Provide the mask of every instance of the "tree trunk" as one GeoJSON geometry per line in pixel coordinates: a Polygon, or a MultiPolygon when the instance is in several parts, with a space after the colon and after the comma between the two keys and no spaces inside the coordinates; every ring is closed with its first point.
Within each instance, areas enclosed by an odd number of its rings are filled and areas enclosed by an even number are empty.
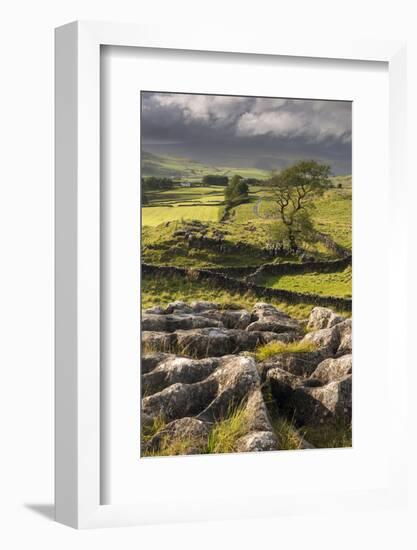
{"type": "Polygon", "coordinates": [[[296,252],[298,248],[296,242],[295,236],[290,226],[288,226],[288,237],[290,246],[290,250],[295,253],[296,252]]]}

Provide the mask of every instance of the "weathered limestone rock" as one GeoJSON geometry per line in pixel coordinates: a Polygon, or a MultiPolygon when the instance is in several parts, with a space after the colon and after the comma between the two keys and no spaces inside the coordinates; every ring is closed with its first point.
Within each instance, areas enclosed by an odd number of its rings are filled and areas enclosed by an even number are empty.
{"type": "Polygon", "coordinates": [[[273,341],[282,341],[287,342],[293,339],[292,333],[277,334],[272,332],[248,332],[244,330],[220,328],[212,327],[214,328],[208,328],[184,330],[177,330],[171,333],[158,331],[142,331],[142,342],[146,351],[176,352],[182,355],[188,355],[200,358],[214,356],[220,356],[239,353],[242,351],[249,351],[253,350],[260,344],[264,344],[273,341]]]}
{"type": "Polygon", "coordinates": [[[158,451],[162,444],[168,445],[176,438],[180,440],[191,439],[193,452],[201,452],[202,439],[207,442],[208,430],[214,423],[226,418],[237,407],[243,406],[245,437],[238,441],[237,448],[248,451],[276,449],[276,439],[273,433],[260,385],[260,379],[254,359],[250,357],[233,355],[223,357],[198,360],[170,356],[157,365],[153,370],[142,376],[143,385],[150,394],[142,399],[142,416],[145,423],[150,425],[155,417],[162,417],[170,423],[144,446],[145,451],[158,451]],[[197,377],[199,381],[191,383],[179,383],[174,380],[195,380],[197,377]],[[191,425],[190,418],[199,422],[191,425]],[[153,392],[163,386],[160,391],[153,392]]]}
{"type": "Polygon", "coordinates": [[[352,352],[352,319],[346,319],[328,328],[326,328],[308,333],[303,337],[303,342],[310,342],[314,343],[322,354],[323,358],[337,356],[341,356],[352,352]]]}
{"type": "Polygon", "coordinates": [[[143,330],[141,334],[142,336],[142,347],[145,353],[160,352],[169,353],[174,350],[177,338],[175,333],[171,333],[148,331],[143,330]]]}
{"type": "Polygon", "coordinates": [[[274,356],[258,364],[258,368],[260,372],[262,380],[265,380],[267,374],[270,369],[278,368],[298,376],[309,377],[314,371],[319,363],[323,360],[322,352],[318,351],[316,352],[292,353],[285,353],[274,356]]]}
{"type": "Polygon", "coordinates": [[[346,319],[346,320],[338,324],[337,327],[339,335],[339,345],[336,354],[337,356],[341,356],[347,354],[352,354],[352,319],[346,319]]]}
{"type": "Polygon", "coordinates": [[[146,452],[155,452],[163,450],[169,447],[174,450],[175,454],[198,454],[204,452],[207,446],[207,441],[210,430],[210,425],[192,417],[185,417],[171,422],[167,425],[142,446],[142,450],[146,452]]]}
{"type": "Polygon", "coordinates": [[[165,360],[163,358],[153,369],[142,375],[142,387],[145,394],[154,394],[175,383],[182,383],[189,384],[201,381],[209,376],[223,361],[227,360],[227,358],[210,358],[197,360],[173,355],[169,355],[165,360]]]}
{"type": "Polygon", "coordinates": [[[197,329],[188,331],[177,331],[176,335],[178,350],[180,353],[191,354],[197,357],[222,356],[249,349],[257,345],[254,338],[252,343],[247,339],[243,339],[240,334],[241,331],[222,329],[197,329]]]}
{"type": "MultiPolygon", "coordinates": [[[[303,337],[303,325],[269,304],[257,303],[252,312],[234,307],[221,308],[215,303],[199,301],[188,304],[177,300],[165,307],[157,306],[143,312],[142,334],[143,352],[141,360],[142,404],[141,422],[144,427],[154,426],[154,419],[163,418],[167,424],[141,446],[145,454],[190,454],[207,452],[209,434],[215,424],[229,418],[237,409],[245,418],[239,430],[240,437],[233,447],[234,451],[246,452],[278,449],[280,444],[273,430],[261,388],[263,383],[269,384],[279,413],[299,425],[317,425],[339,421],[351,422],[352,361],[351,350],[352,329],[351,320],[334,314],[329,308],[314,308],[307,323],[310,332],[303,337]],[[256,365],[253,353],[258,346],[274,341],[285,342],[299,341],[302,337],[302,342],[313,342],[317,351],[278,354],[256,365]]],[[[312,446],[300,437],[300,448],[311,448],[312,446]]]]}
{"type": "Polygon", "coordinates": [[[236,445],[236,452],[256,452],[277,450],[278,443],[275,434],[271,431],[259,431],[249,433],[239,439],[236,445]]]}
{"type": "Polygon", "coordinates": [[[144,310],[144,313],[147,314],[156,314],[160,315],[165,314],[166,308],[165,308],[161,306],[155,306],[144,310]]]}
{"type": "Polygon", "coordinates": [[[245,412],[247,419],[246,424],[248,432],[266,432],[272,430],[268,413],[259,384],[259,378],[255,385],[255,389],[248,398],[245,407],[245,412]]]}
{"type": "Polygon", "coordinates": [[[237,407],[246,400],[249,400],[252,393],[260,388],[260,381],[254,360],[252,358],[239,356],[232,356],[229,360],[223,363],[207,380],[215,380],[217,387],[216,395],[204,410],[198,415],[198,418],[210,422],[214,422],[227,416],[233,408],[237,407]]]}
{"type": "Polygon", "coordinates": [[[142,354],[141,361],[141,374],[145,374],[153,370],[158,364],[167,359],[171,357],[174,359],[175,355],[161,352],[152,352],[150,353],[146,353],[142,354]]]}
{"type": "Polygon", "coordinates": [[[318,380],[323,384],[338,380],[347,375],[352,373],[352,354],[348,354],[337,358],[330,358],[325,360],[320,363],[312,374],[311,377],[318,380]]]}
{"type": "Polygon", "coordinates": [[[319,330],[332,327],[346,318],[336,314],[330,309],[323,307],[314,307],[309,317],[307,325],[307,330],[319,330]]]}
{"type": "Polygon", "coordinates": [[[193,309],[186,302],[180,301],[176,301],[168,304],[165,309],[164,308],[163,314],[183,313],[187,313],[189,314],[194,313],[193,309]]]}
{"type": "Polygon", "coordinates": [[[313,388],[298,388],[294,391],[292,400],[294,408],[296,421],[301,424],[310,424],[315,425],[325,422],[342,421],[346,423],[351,422],[352,406],[352,376],[349,375],[337,381],[331,382],[325,386],[313,388]]]}
{"type": "Polygon", "coordinates": [[[206,318],[219,320],[225,328],[234,329],[245,329],[250,324],[251,318],[251,314],[247,311],[243,309],[235,310],[231,310],[227,309],[219,310],[214,309],[210,310],[204,311],[204,315],[206,318]]]}
{"type": "Polygon", "coordinates": [[[213,378],[208,378],[204,380],[193,384],[187,384],[175,383],[159,392],[142,399],[142,412],[148,418],[161,417],[168,421],[173,420],[187,416],[194,416],[206,408],[211,402],[215,398],[218,386],[216,382],[213,378]]]}
{"type": "MultiPolygon", "coordinates": [[[[195,383],[175,383],[152,395],[145,397],[142,401],[142,411],[148,417],[154,417],[161,416],[168,420],[189,416],[200,415],[199,418],[212,422],[226,415],[230,408],[237,405],[247,398],[255,388],[259,387],[259,377],[254,360],[251,358],[239,356],[224,357],[218,367],[207,377],[195,383]]],[[[204,363],[205,368],[213,368],[209,363],[214,361],[210,359],[204,363]]],[[[193,369],[188,362],[188,376],[193,369]]]]}
{"type": "Polygon", "coordinates": [[[340,343],[340,334],[338,329],[338,325],[335,326],[311,332],[305,335],[302,342],[312,343],[317,346],[318,350],[322,353],[322,358],[330,357],[334,356],[337,350],[340,343]]]}
{"type": "Polygon", "coordinates": [[[271,384],[271,391],[277,402],[278,408],[289,418],[293,419],[299,425],[315,425],[327,422],[343,421],[347,423],[351,421],[352,407],[352,375],[347,375],[340,379],[318,387],[309,387],[299,379],[286,377],[280,373],[271,370],[268,374],[271,384]]]}
{"type": "Polygon", "coordinates": [[[190,306],[194,313],[200,313],[218,309],[218,304],[212,302],[200,300],[201,301],[195,301],[191,302],[190,306]]]}
{"type": "Polygon", "coordinates": [[[246,329],[248,331],[266,331],[279,333],[288,332],[300,332],[300,326],[298,322],[279,310],[273,306],[265,303],[256,303],[252,311],[251,320],[252,321],[246,329]]]}
{"type": "Polygon", "coordinates": [[[271,387],[271,391],[276,401],[279,408],[283,410],[288,408],[286,404],[290,401],[295,388],[303,386],[303,379],[299,376],[288,372],[279,368],[275,368],[268,371],[267,378],[271,387]]]}
{"type": "Polygon", "coordinates": [[[169,314],[165,315],[155,314],[144,314],[142,317],[142,331],[156,331],[173,332],[177,330],[185,330],[210,327],[223,327],[223,323],[220,321],[213,318],[208,318],[200,315],[192,314],[169,314]]]}

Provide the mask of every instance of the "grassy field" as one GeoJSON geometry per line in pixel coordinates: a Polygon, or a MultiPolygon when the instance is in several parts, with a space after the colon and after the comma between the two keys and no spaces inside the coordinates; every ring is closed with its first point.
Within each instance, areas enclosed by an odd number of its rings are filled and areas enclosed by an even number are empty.
{"type": "MultiPolygon", "coordinates": [[[[326,192],[323,197],[315,201],[315,207],[312,211],[312,217],[317,230],[330,236],[337,243],[347,248],[351,248],[352,203],[351,198],[351,187],[346,187],[341,189],[335,188],[326,192]]],[[[258,219],[254,211],[255,204],[264,196],[266,200],[268,196],[268,188],[256,187],[251,191],[250,202],[236,207],[233,219],[236,223],[245,223],[258,219]]]]}
{"type": "Polygon", "coordinates": [[[219,221],[220,212],[218,206],[202,206],[190,206],[162,207],[142,208],[142,226],[157,226],[168,222],[195,219],[203,221],[219,221]]]}
{"type": "MultiPolygon", "coordinates": [[[[164,191],[157,191],[147,194],[149,203],[142,208],[142,226],[155,226],[169,222],[194,219],[215,222],[219,221],[223,211],[223,186],[179,188],[174,190],[164,191]]],[[[337,243],[347,248],[351,249],[351,234],[352,212],[351,187],[347,183],[352,178],[343,177],[344,187],[340,189],[336,188],[329,190],[319,199],[315,203],[315,207],[312,211],[313,220],[317,230],[330,236],[337,243]]],[[[267,205],[269,191],[267,187],[258,185],[250,188],[249,202],[238,206],[232,210],[230,219],[236,224],[256,224],[256,228],[266,221],[262,220],[255,214],[255,205],[260,199],[264,199],[267,205]]],[[[318,245],[317,252],[324,251],[318,245]]]]}
{"type": "Polygon", "coordinates": [[[352,193],[351,188],[335,189],[327,192],[320,200],[316,201],[316,207],[313,211],[312,216],[317,230],[330,236],[336,242],[346,248],[351,249],[352,245],[352,193]]]}
{"type": "Polygon", "coordinates": [[[219,221],[222,212],[221,208],[224,199],[223,195],[224,187],[216,186],[210,187],[177,188],[173,190],[157,191],[147,193],[148,204],[142,208],[142,226],[155,226],[169,222],[184,220],[197,219],[203,221],[219,221]]]}
{"type": "Polygon", "coordinates": [[[147,207],[152,206],[156,207],[163,206],[167,206],[176,207],[184,205],[187,206],[193,205],[208,204],[218,205],[223,204],[224,200],[223,194],[224,190],[224,186],[209,186],[211,187],[197,186],[199,187],[183,188],[179,187],[172,190],[164,190],[152,192],[147,192],[147,198],[148,200],[147,207]]]}
{"type": "MultiPolygon", "coordinates": [[[[256,267],[264,263],[279,263],[283,261],[300,261],[298,255],[272,258],[265,249],[274,242],[270,229],[271,220],[258,218],[254,208],[257,202],[262,198],[267,205],[270,191],[266,185],[260,184],[250,187],[249,201],[232,209],[228,219],[220,223],[224,208],[224,186],[194,186],[147,192],[147,205],[142,207],[142,261],[149,264],[196,268],[206,268],[252,266],[256,267]],[[193,224],[193,219],[203,223],[201,230],[192,228],[192,236],[198,243],[191,243],[182,236],[193,224]],[[209,242],[221,238],[221,247],[211,246],[209,242]]],[[[317,200],[312,211],[313,224],[316,230],[329,236],[338,244],[351,249],[351,176],[338,176],[333,179],[333,187],[317,200]]],[[[143,290],[144,308],[162,301],[206,299],[227,303],[236,301],[248,307],[260,300],[254,296],[238,296],[189,281],[173,280],[163,280],[153,281],[145,279],[143,290]]],[[[313,273],[268,277],[259,282],[263,285],[273,288],[338,297],[351,297],[351,267],[341,272],[331,273],[313,273]]],[[[169,170],[186,167],[189,173],[195,172],[195,182],[204,171],[215,173],[214,167],[196,167],[194,163],[189,164],[183,159],[163,157],[163,165],[169,170]]],[[[311,244],[303,243],[303,247],[317,259],[322,260],[334,259],[336,254],[319,242],[311,244]]],[[[299,317],[304,316],[312,309],[310,305],[288,306],[280,304],[283,309],[299,317]]],[[[155,168],[161,159],[150,156],[155,168]]]]}
{"type": "Polygon", "coordinates": [[[317,294],[327,296],[334,296],[347,298],[351,298],[352,288],[352,270],[350,266],[343,271],[331,273],[319,273],[315,272],[293,275],[269,276],[260,281],[259,284],[269,287],[307,293],[317,294]]]}
{"type": "MultiPolygon", "coordinates": [[[[160,265],[174,265],[180,267],[195,267],[208,268],[238,266],[257,266],[272,260],[261,249],[268,241],[268,224],[262,221],[258,224],[250,223],[238,225],[230,221],[221,224],[209,220],[204,226],[204,237],[213,238],[221,232],[225,243],[229,248],[226,254],[208,247],[198,248],[189,248],[183,238],[177,236],[177,231],[188,227],[189,223],[181,219],[174,221],[167,221],[156,228],[152,226],[144,226],[142,232],[142,258],[145,263],[160,265]]],[[[191,219],[207,222],[203,217],[193,216],[191,219]]],[[[289,260],[297,258],[283,257],[280,260],[289,260]]],[[[195,231],[194,235],[199,238],[202,234],[195,231]]]]}
{"type": "MultiPolygon", "coordinates": [[[[176,300],[188,302],[195,300],[205,300],[217,303],[225,306],[228,305],[239,306],[250,310],[256,303],[263,300],[251,292],[241,293],[227,291],[219,288],[206,282],[189,280],[182,277],[152,277],[144,276],[142,279],[142,308],[145,309],[153,306],[157,304],[165,305],[176,300]]],[[[274,299],[268,299],[268,302],[297,319],[304,319],[308,317],[311,311],[314,306],[306,303],[294,304],[290,304],[274,299]]],[[[350,313],[341,311],[339,313],[346,314],[350,313]]]]}

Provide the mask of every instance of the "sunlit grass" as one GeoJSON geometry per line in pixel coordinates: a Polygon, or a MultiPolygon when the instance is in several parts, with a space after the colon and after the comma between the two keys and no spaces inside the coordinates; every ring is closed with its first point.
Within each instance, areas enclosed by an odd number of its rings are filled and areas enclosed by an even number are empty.
{"type": "Polygon", "coordinates": [[[214,424],[210,432],[207,445],[207,453],[230,453],[236,451],[236,443],[241,437],[247,433],[248,415],[244,404],[240,406],[230,409],[226,418],[219,421],[214,424]]]}
{"type": "Polygon", "coordinates": [[[142,457],[172,456],[185,455],[190,454],[190,450],[194,447],[196,443],[194,439],[188,438],[171,440],[168,438],[162,439],[162,442],[157,450],[151,450],[147,449],[142,452],[142,457]]]}
{"type": "MultiPolygon", "coordinates": [[[[256,303],[262,300],[250,291],[243,293],[229,291],[217,287],[205,281],[200,281],[190,280],[185,277],[177,276],[166,277],[161,275],[152,277],[148,276],[143,276],[141,281],[142,289],[142,308],[145,309],[157,305],[163,305],[178,300],[188,302],[196,300],[204,300],[217,303],[224,307],[228,307],[230,304],[251,310],[256,303]]],[[[268,298],[268,302],[293,317],[299,319],[304,319],[308,317],[311,311],[314,306],[310,304],[290,304],[273,299],[268,298]]]]}
{"type": "Polygon", "coordinates": [[[142,439],[142,443],[149,441],[153,436],[161,430],[165,428],[166,424],[166,419],[161,415],[159,415],[154,418],[150,424],[144,424],[142,427],[142,431],[141,435],[142,439]]]}
{"type": "Polygon", "coordinates": [[[271,424],[278,441],[278,448],[281,450],[295,450],[303,448],[304,441],[302,435],[297,429],[294,423],[282,417],[279,417],[272,419],[271,424]]]}
{"type": "Polygon", "coordinates": [[[298,353],[302,353],[313,352],[317,350],[317,346],[312,342],[306,342],[302,341],[292,342],[287,343],[276,341],[272,341],[267,344],[261,345],[256,349],[255,356],[257,361],[263,361],[273,356],[281,354],[298,353]]]}
{"type": "Polygon", "coordinates": [[[281,289],[305,293],[319,294],[319,295],[343,297],[350,298],[352,295],[352,268],[350,266],[344,270],[339,272],[328,273],[310,272],[310,273],[286,275],[275,275],[267,276],[262,280],[258,283],[271,288],[281,289]]]}
{"type": "Polygon", "coordinates": [[[154,226],[171,221],[181,220],[182,218],[187,219],[198,219],[202,221],[218,221],[219,210],[219,206],[205,206],[176,206],[170,207],[164,206],[146,207],[142,208],[142,224],[148,226],[154,226]]]}

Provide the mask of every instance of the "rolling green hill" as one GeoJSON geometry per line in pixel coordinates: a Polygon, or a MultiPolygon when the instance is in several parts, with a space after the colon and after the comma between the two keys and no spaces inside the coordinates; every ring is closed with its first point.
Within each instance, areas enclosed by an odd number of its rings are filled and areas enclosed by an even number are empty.
{"type": "Polygon", "coordinates": [[[237,173],[244,177],[252,178],[265,179],[269,177],[269,172],[253,168],[241,168],[226,166],[217,166],[205,164],[191,159],[165,155],[156,155],[142,150],[141,159],[141,177],[153,176],[162,177],[170,177],[190,181],[200,181],[203,176],[209,174],[232,176],[237,173]]]}

